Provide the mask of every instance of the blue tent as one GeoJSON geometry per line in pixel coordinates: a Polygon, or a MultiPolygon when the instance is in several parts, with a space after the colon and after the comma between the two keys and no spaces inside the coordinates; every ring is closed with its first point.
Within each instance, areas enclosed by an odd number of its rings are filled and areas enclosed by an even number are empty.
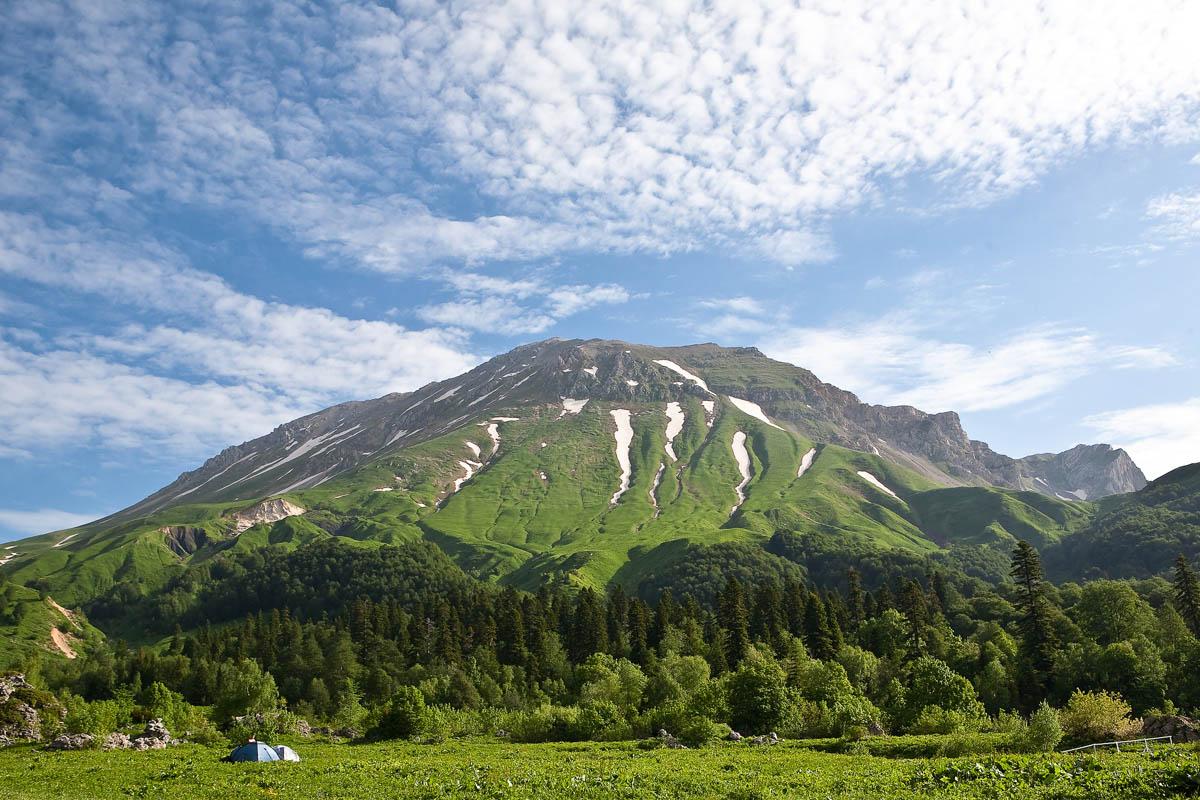
{"type": "Polygon", "coordinates": [[[226,759],[231,762],[264,762],[281,760],[279,755],[269,744],[258,742],[249,742],[234,749],[226,759]]]}

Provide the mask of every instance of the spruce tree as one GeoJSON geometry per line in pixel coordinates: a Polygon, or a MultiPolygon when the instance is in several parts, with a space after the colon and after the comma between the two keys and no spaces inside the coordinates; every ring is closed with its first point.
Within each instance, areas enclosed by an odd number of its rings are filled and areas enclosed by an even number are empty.
{"type": "Polygon", "coordinates": [[[804,642],[810,654],[815,658],[822,660],[828,660],[834,657],[833,641],[824,604],[818,594],[811,592],[808,597],[805,608],[805,621],[804,642]]]}
{"type": "Polygon", "coordinates": [[[848,611],[851,632],[856,632],[858,628],[866,618],[866,595],[863,589],[861,577],[857,569],[850,567],[847,572],[848,594],[848,611]]]}
{"type": "Polygon", "coordinates": [[[1179,613],[1195,635],[1200,636],[1200,583],[1188,559],[1185,554],[1180,553],[1175,561],[1174,572],[1174,603],[1179,613]]]}
{"type": "Polygon", "coordinates": [[[1020,539],[1013,553],[1010,574],[1017,585],[1016,605],[1019,611],[1018,628],[1021,635],[1020,649],[1021,667],[1018,681],[1022,704],[1026,709],[1032,709],[1045,698],[1053,676],[1055,661],[1056,638],[1053,629],[1050,608],[1046,597],[1040,558],[1036,550],[1026,541],[1020,539]]]}
{"type": "Polygon", "coordinates": [[[734,668],[738,665],[751,644],[749,629],[749,618],[742,586],[736,578],[730,577],[718,600],[718,624],[726,633],[724,644],[725,660],[729,667],[734,668]]]}

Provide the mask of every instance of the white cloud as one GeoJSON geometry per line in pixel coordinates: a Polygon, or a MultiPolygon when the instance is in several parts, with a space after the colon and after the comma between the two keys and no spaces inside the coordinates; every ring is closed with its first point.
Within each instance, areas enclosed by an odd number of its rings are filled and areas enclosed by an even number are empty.
{"type": "Polygon", "coordinates": [[[1146,405],[1092,415],[1084,420],[1084,424],[1094,429],[1097,437],[1126,449],[1149,477],[1155,478],[1176,467],[1200,461],[1200,396],[1182,402],[1146,405]]]}
{"type": "Polygon", "coordinates": [[[975,411],[1010,407],[1051,394],[1097,368],[1157,368],[1175,363],[1171,356],[1158,348],[1107,345],[1097,336],[1085,330],[1044,327],[1019,332],[1006,339],[983,347],[942,339],[904,315],[894,315],[881,320],[854,325],[820,328],[799,326],[784,330],[758,345],[770,356],[808,368],[824,381],[854,391],[869,402],[911,405],[926,411],[975,411]]]}
{"type": "Polygon", "coordinates": [[[411,330],[389,322],[345,318],[326,309],[268,302],[235,290],[217,276],[192,269],[177,253],[152,242],[132,241],[80,226],[49,226],[32,217],[0,213],[0,274],[96,298],[157,321],[125,325],[113,331],[61,334],[48,341],[13,330],[0,330],[0,438],[11,456],[52,446],[87,445],[160,448],[174,455],[206,455],[212,448],[261,435],[279,423],[339,401],[408,390],[465,370],[477,363],[460,333],[441,329],[411,330]]]}
{"type": "Polygon", "coordinates": [[[1170,193],[1152,199],[1147,206],[1147,216],[1156,222],[1156,231],[1168,239],[1185,240],[1200,239],[1200,192],[1190,194],[1182,193],[1170,193]]]}
{"type": "Polygon", "coordinates": [[[1200,77],[1192,33],[1200,27],[1200,5],[1172,0],[942,5],[910,0],[881,7],[867,0],[836,3],[717,2],[673,4],[480,2],[450,4],[342,4],[324,14],[276,2],[261,18],[131,3],[86,15],[49,4],[11,18],[1,57],[30,66],[0,78],[0,127],[12,135],[4,174],[22,197],[65,184],[52,148],[86,140],[77,169],[88,176],[63,204],[65,213],[127,213],[136,200],[163,196],[184,204],[246,214],[284,232],[316,255],[343,257],[386,272],[416,272],[429,263],[535,259],[575,250],[674,252],[712,246],[791,264],[829,259],[834,249],[824,236],[831,215],[876,201],[911,176],[929,177],[951,203],[976,203],[1017,191],[1065,160],[1093,148],[1152,137],[1175,142],[1196,140],[1200,77]],[[30,74],[49,76],[36,103],[30,74]],[[96,110],[90,119],[73,115],[80,105],[96,110]]]}
{"type": "Polygon", "coordinates": [[[447,280],[458,292],[456,300],[423,306],[417,309],[418,316],[427,322],[508,335],[535,334],[544,331],[561,319],[603,304],[620,304],[629,301],[632,296],[624,287],[614,284],[552,286],[539,279],[532,278],[513,280],[475,273],[451,273],[447,280]]]}
{"type": "Polygon", "coordinates": [[[83,514],[53,509],[24,510],[0,509],[0,527],[10,538],[20,536],[29,536],[76,527],[88,523],[105,515],[101,513],[91,514],[83,514]]]}

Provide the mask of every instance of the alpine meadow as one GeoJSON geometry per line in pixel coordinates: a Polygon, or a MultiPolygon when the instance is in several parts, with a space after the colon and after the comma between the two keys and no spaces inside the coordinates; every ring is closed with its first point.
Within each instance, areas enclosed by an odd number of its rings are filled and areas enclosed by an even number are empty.
{"type": "Polygon", "coordinates": [[[0,785],[11,800],[142,798],[1168,798],[1200,795],[1200,384],[1196,380],[1200,162],[1200,6],[1175,0],[974,4],[772,2],[271,4],[83,5],[17,2],[0,34],[0,693],[0,785]]]}

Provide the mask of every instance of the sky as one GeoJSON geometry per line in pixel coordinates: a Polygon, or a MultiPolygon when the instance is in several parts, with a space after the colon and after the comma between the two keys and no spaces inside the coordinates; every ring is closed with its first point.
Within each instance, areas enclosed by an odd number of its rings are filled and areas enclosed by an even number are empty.
{"type": "Polygon", "coordinates": [[[424,2],[309,4],[34,2],[9,5],[0,35],[0,540],[76,525],[131,504],[217,452],[309,411],[444,379],[519,344],[551,336],[615,338],[664,346],[702,341],[758,346],[872,402],[960,412],[969,434],[1014,457],[1101,441],[1126,448],[1150,477],[1200,459],[1200,61],[1195,54],[1200,4],[1185,1],[821,2],[424,2]]]}

